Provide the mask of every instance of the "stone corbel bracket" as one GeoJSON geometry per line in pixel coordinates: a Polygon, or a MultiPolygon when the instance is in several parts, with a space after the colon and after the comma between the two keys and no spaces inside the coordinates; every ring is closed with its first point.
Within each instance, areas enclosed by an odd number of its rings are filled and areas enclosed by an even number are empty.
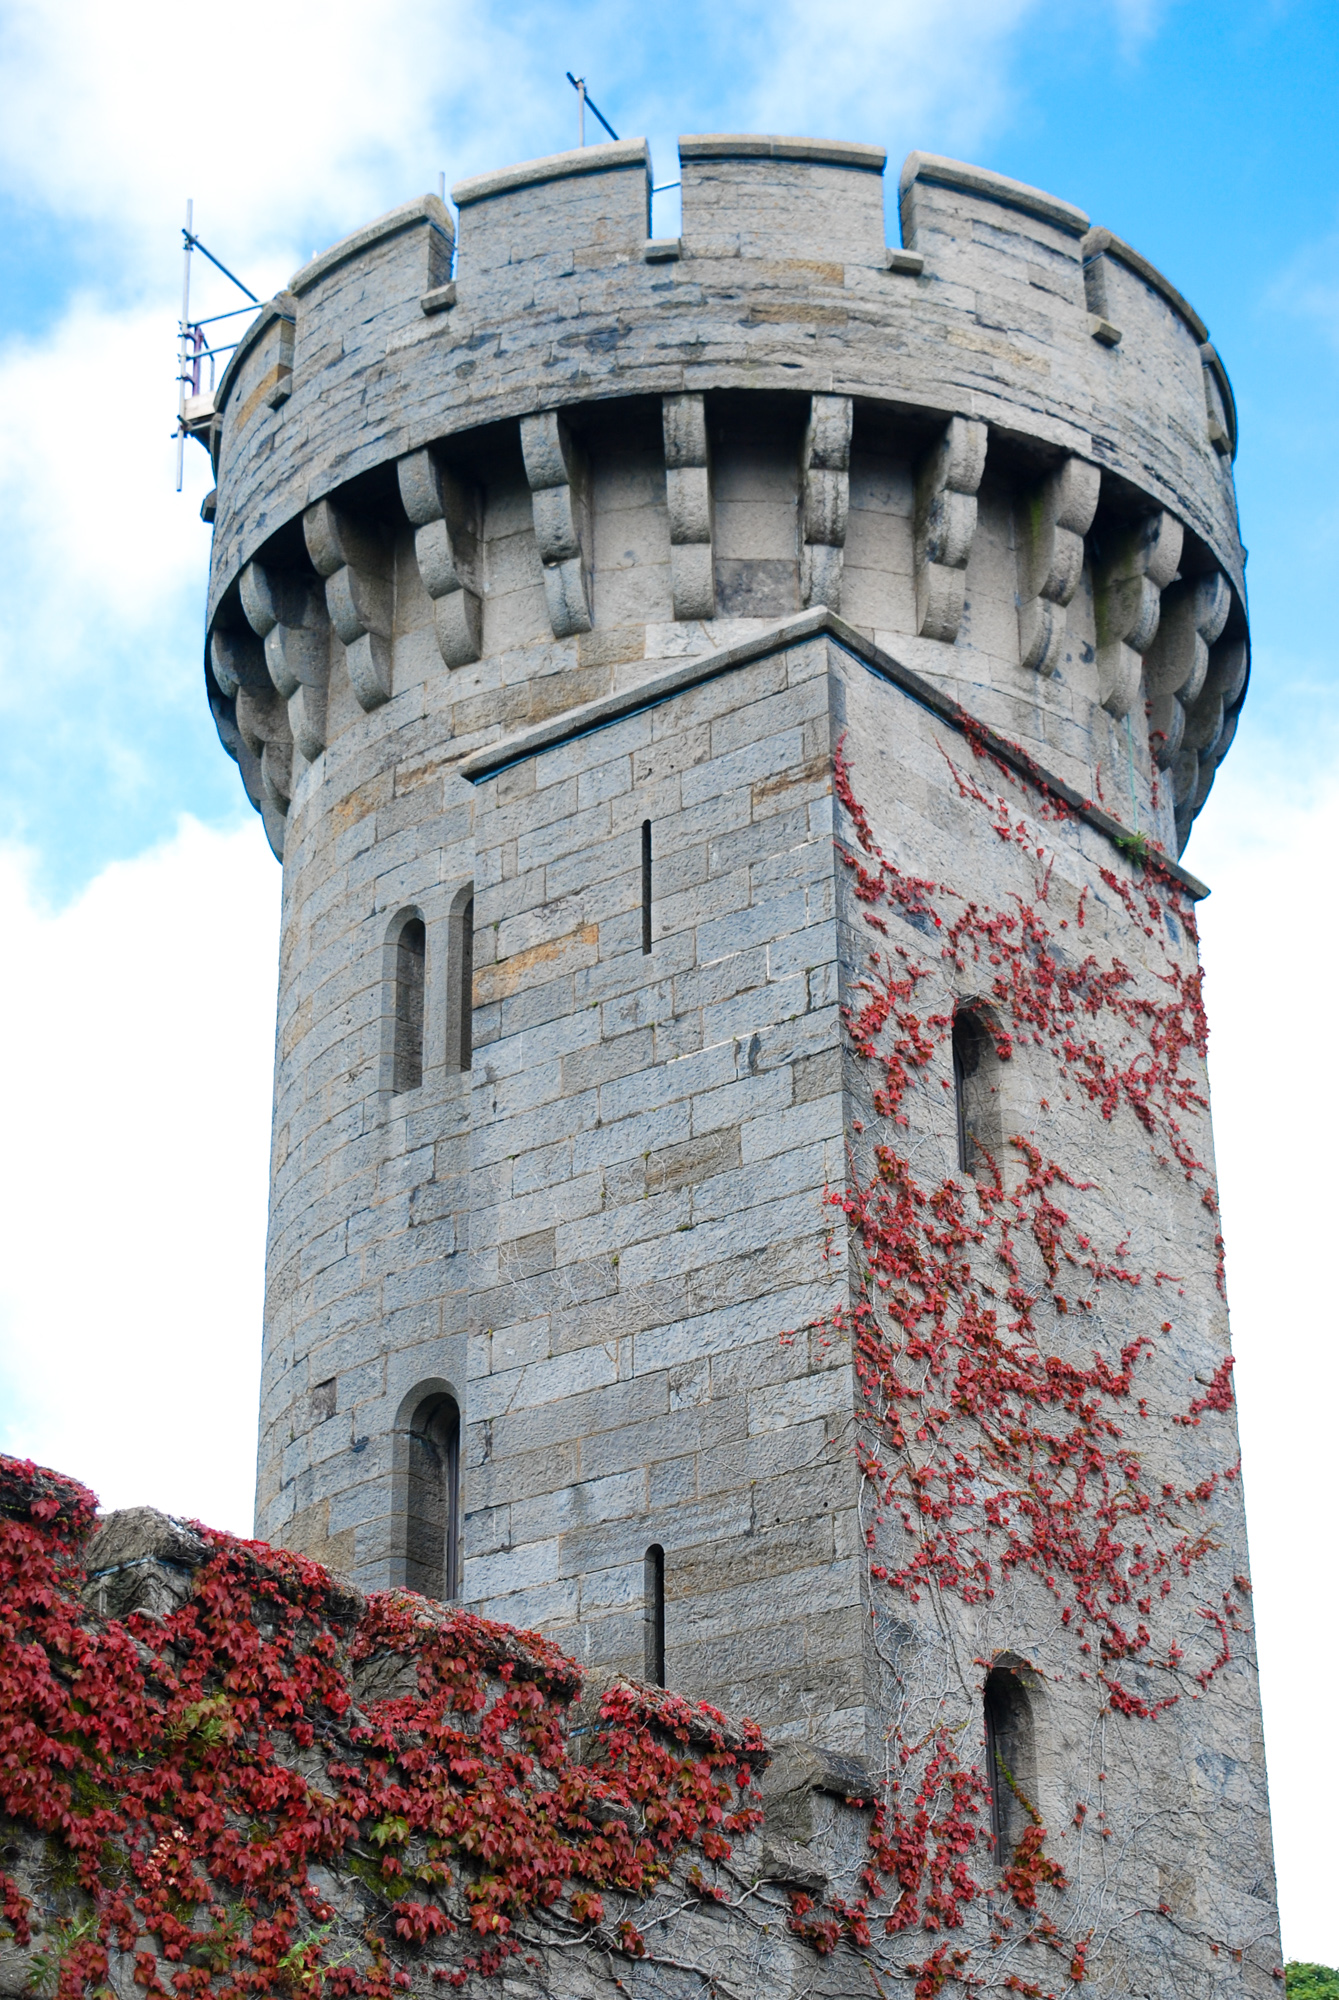
{"type": "Polygon", "coordinates": [[[703,394],[670,394],[661,401],[671,553],[672,614],[676,620],[707,620],[715,615],[712,494],[708,435],[703,394]]]}
{"type": "Polygon", "coordinates": [[[1208,797],[1217,769],[1234,738],[1248,679],[1249,647],[1245,634],[1222,637],[1210,650],[1207,673],[1197,700],[1188,705],[1181,748],[1172,768],[1176,823],[1180,846],[1184,846],[1194,820],[1208,797]]]}
{"type": "Polygon", "coordinates": [[[319,575],[325,579],[325,599],[331,623],[346,652],[349,681],[361,708],[370,712],[388,700],[392,692],[392,596],[386,553],[379,541],[332,501],[324,498],[306,509],[302,522],[308,552],[319,575]]]}
{"type": "Polygon", "coordinates": [[[965,598],[965,572],[977,524],[977,495],[985,463],[988,427],[984,421],[954,415],[918,469],[915,488],[914,547],[918,634],[950,643],[956,640],[961,623],[965,598]]]}
{"type": "Polygon", "coordinates": [[[1157,633],[1143,660],[1148,702],[1150,747],[1159,766],[1165,770],[1175,764],[1182,747],[1188,710],[1194,706],[1206,685],[1211,649],[1223,632],[1232,604],[1231,587],[1222,572],[1217,570],[1170,584],[1162,594],[1157,633]]]}
{"type": "Polygon", "coordinates": [[[262,690],[240,687],[235,699],[235,715],[238,732],[248,751],[258,760],[263,798],[277,819],[283,820],[288,812],[292,789],[293,742],[286,705],[271,687],[262,690]]]}
{"type": "Polygon", "coordinates": [[[1053,674],[1063,654],[1067,622],[1065,612],[1074,597],[1082,575],[1085,536],[1092,524],[1100,491],[1100,468],[1076,457],[1069,457],[1024,498],[1019,540],[1019,640],[1021,665],[1046,677],[1053,674]]]}
{"type": "Polygon", "coordinates": [[[848,517],[853,403],[848,396],[817,394],[812,397],[803,450],[803,477],[801,583],[804,605],[824,604],[839,612],[848,517]]]}
{"type": "Polygon", "coordinates": [[[243,571],[238,583],[242,607],[253,633],[264,642],[263,656],[269,683],[287,706],[292,742],[304,758],[312,762],[325,749],[329,663],[329,627],[321,584],[309,577],[268,569],[253,560],[243,571]]]}
{"type": "Polygon", "coordinates": [[[216,684],[208,687],[209,706],[220,741],[226,751],[236,762],[247,798],[261,816],[272,851],[282,861],[284,844],[285,818],[271,804],[263,783],[261,772],[261,758],[243,738],[236,719],[236,694],[226,696],[216,684]]]}
{"type": "Polygon", "coordinates": [[[592,620],[578,522],[580,471],[566,422],[556,410],[521,418],[520,429],[523,460],[532,496],[533,522],[543,573],[552,632],[556,638],[567,638],[591,630],[592,620]]]}
{"type": "Polygon", "coordinates": [[[261,636],[249,625],[244,628],[229,628],[216,624],[210,636],[210,666],[220,690],[227,699],[234,699],[239,688],[264,689],[271,684],[261,636]]]}
{"type": "Polygon", "coordinates": [[[1127,715],[1139,692],[1144,657],[1158,630],[1162,590],[1176,577],[1183,541],[1183,525],[1163,510],[1121,527],[1108,539],[1096,569],[1095,596],[1099,698],[1102,706],[1116,719],[1127,715]]]}
{"type": "Polygon", "coordinates": [[[425,448],[400,460],[397,468],[401,499],[415,532],[415,551],[420,576],[434,607],[434,621],[439,652],[448,669],[478,661],[482,653],[481,500],[478,490],[441,463],[425,448]]]}

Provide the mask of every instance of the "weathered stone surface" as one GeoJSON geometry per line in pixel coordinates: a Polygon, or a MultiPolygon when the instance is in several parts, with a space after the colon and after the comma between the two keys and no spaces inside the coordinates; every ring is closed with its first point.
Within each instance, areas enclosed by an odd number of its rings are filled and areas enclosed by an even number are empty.
{"type": "MultiPolygon", "coordinates": [[[[846,1030],[876,943],[844,859],[833,763],[841,747],[879,847],[909,879],[1006,920],[1044,901],[1054,962],[1153,997],[1197,975],[1188,906],[1204,889],[1175,864],[1241,712],[1249,661],[1225,374],[1180,294],[1073,206],[980,169],[913,154],[901,176],[904,252],[887,253],[875,149],[715,134],[681,142],[684,230],[673,257],[647,242],[648,155],[637,141],[528,164],[462,186],[454,304],[439,311],[446,212],[414,203],[298,274],[292,388],[282,408],[233,406],[271,317],[223,387],[211,622],[210,704],[285,867],[257,1529],[378,1587],[407,1581],[421,1540],[454,1536],[443,1585],[492,1618],[543,1628],[603,1677],[644,1677],[661,1635],[668,1682],[763,1725],[788,1764],[765,1865],[796,1893],[848,1893],[863,1835],[820,1773],[890,1791],[896,1732],[933,1713],[954,1742],[978,1742],[989,1663],[1011,1659],[1036,1697],[1035,1809],[1078,1850],[1100,1728],[1109,1822],[1133,1828],[1153,1792],[1160,1825],[1120,1878],[1121,1927],[1092,1948],[1111,1991],[1214,1992],[1204,1936],[1247,1951],[1256,1993],[1273,1915],[1239,1484],[1212,1483],[1211,1578],[1243,1635],[1232,1664],[1137,1744],[1074,1655],[1043,1581],[1025,1565],[980,1604],[890,1602],[873,1588],[887,1551],[857,1447],[866,1380],[851,1334],[864,1271],[831,1201],[867,1174],[879,1109],[846,1030]],[[397,1036],[421,1016],[421,1082],[397,1090],[397,1036]],[[423,986],[407,1013],[399,939],[421,923],[423,986]],[[1164,1954],[1163,1902],[1202,1940],[1164,1954]],[[1144,883],[1171,899],[1146,921],[1144,883]]],[[[1109,1358],[1148,1340],[1151,1406],[1164,1414],[1147,1461],[1180,1492],[1224,1471],[1184,1409],[1228,1355],[1209,1186],[1169,1171],[1139,1118],[1059,1081],[1016,1022],[1011,1057],[981,1128],[1014,1200],[1037,1133],[1066,1168],[1074,1225],[1149,1276],[1084,1330],[1109,1358]]],[[[949,921],[911,898],[878,920],[915,975],[919,1014],[1005,1005],[987,965],[942,950],[949,921]]],[[[932,1181],[967,1187],[948,1056],[915,1097],[906,1142],[932,1181]]],[[[1196,1157],[1211,1160],[1201,1058],[1185,1056],[1196,1157]]],[[[1087,1363],[1064,1306],[1055,1353],[1087,1363]]]]}

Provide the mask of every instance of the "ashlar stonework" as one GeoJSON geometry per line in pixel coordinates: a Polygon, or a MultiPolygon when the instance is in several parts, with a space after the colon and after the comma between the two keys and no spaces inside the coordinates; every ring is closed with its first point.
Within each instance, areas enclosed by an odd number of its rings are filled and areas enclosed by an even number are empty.
{"type": "MultiPolygon", "coordinates": [[[[878,1803],[853,1874],[834,1806],[799,1863],[778,1833],[758,1878],[788,1884],[790,1938],[836,1946],[721,1991],[904,1980],[1170,1996],[1269,1991],[1279,1960],[1193,915],[1204,889],[1177,860],[1234,734],[1249,665],[1229,378],[1193,307],[1135,251],[1065,201],[960,162],[913,153],[900,175],[901,245],[886,245],[882,152],[854,144],[714,134],[681,140],[682,236],[650,237],[648,149],[626,141],[506,169],[401,207],[303,267],[244,337],[217,395],[207,686],[220,734],[284,864],[284,898],[256,1531],[379,1590],[407,1586],[549,1636],[593,1673],[658,1681],[760,1724],[776,1757],[844,1759],[878,1803]]],[[[657,1992],[700,1976],[642,1967],[657,1992]]]]}

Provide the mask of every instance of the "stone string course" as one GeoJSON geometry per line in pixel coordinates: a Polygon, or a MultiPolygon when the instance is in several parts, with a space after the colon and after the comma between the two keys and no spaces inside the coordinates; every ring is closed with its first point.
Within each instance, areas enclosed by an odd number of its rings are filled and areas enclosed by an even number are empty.
{"type": "MultiPolygon", "coordinates": [[[[1119,893],[1154,849],[1191,899],[1204,890],[1175,864],[1235,731],[1249,664],[1229,382],[1195,312],[1143,258],[1069,204],[978,168],[914,153],[900,176],[901,247],[886,245],[882,152],[829,142],[712,135],[681,141],[682,237],[650,239],[648,149],[627,141],[485,175],[454,190],[459,222],[433,197],[406,204],[308,265],[241,344],[219,391],[207,681],[214,718],[285,869],[256,1530],[379,1589],[406,1582],[409,1422],[429,1391],[452,1395],[462,1415],[462,1600],[485,1616],[542,1629],[600,1674],[645,1672],[647,1549],[665,1551],[667,1682],[762,1724],[771,1743],[880,1761],[899,1699],[871,1613],[851,1350],[831,1321],[857,1285],[828,1194],[846,1181],[853,1122],[869,1115],[842,1029],[870,941],[838,851],[832,762],[839,744],[886,855],[997,910],[1031,893],[1030,864],[967,805],[955,772],[987,733],[1043,829],[1054,910],[1154,991],[1162,963],[1119,893]],[[396,938],[410,916],[427,932],[422,1085],[393,1091],[396,938]],[[647,950],[643,826],[650,824],[653,885],[647,950]],[[461,1001],[462,928],[472,910],[471,974],[461,1001]]],[[[1127,1939],[1141,1994],[1215,1994],[1259,1978],[1201,1942],[1230,1908],[1273,1924],[1260,1722],[1247,1645],[1204,1747],[1199,1709],[1173,1710],[1145,1773],[1159,1827],[1130,1866],[1147,1907],[1181,1911],[1185,1948],[1127,1939]]],[[[1211,1217],[1194,1188],[1152,1170],[1143,1129],[1044,1098],[1052,1080],[1024,1045],[1010,1067],[1008,1113],[1025,1133],[1049,1115],[1091,1181],[1089,1226],[1184,1288],[1157,1377],[1167,1411],[1228,1352],[1211,1217]]],[[[1047,1674],[1046,1605],[1021,1591],[989,1629],[946,1631],[923,1606],[891,1651],[922,1665],[1016,1653],[1047,1674]]],[[[1056,1684],[1039,1782],[1053,1810],[1075,1794],[1100,1722],[1094,1692],[1056,1684]]],[[[1247,1571],[1239,1483],[1214,1502],[1219,1568],[1247,1571]]],[[[914,1140],[937,1174],[955,1171],[949,1095],[914,1140]]],[[[1104,1757],[1137,1814],[1142,1748],[1110,1730],[1104,1757]]],[[[1166,1307],[1150,1288],[1126,1301],[1130,1330],[1153,1334],[1166,1307]]],[[[1167,1463],[1179,1479],[1196,1441],[1168,1424],[1167,1463]]],[[[955,1726],[978,1728],[976,1682],[955,1726]]]]}

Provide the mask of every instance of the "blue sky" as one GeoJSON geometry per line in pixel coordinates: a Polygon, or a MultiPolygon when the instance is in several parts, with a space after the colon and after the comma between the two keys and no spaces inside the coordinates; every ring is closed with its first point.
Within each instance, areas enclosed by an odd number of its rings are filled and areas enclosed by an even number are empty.
{"type": "MultiPolygon", "coordinates": [[[[1326,591],[1339,551],[1339,9],[1283,0],[1081,0],[1068,13],[1036,0],[754,0],[744,4],[487,6],[456,0],[237,0],[223,15],[197,16],[159,0],[0,0],[0,919],[11,976],[0,987],[8,1144],[0,1161],[0,1397],[2,1441],[90,1479],[111,1505],[146,1499],[243,1529],[249,1525],[279,876],[209,721],[201,689],[205,455],[189,446],[187,492],[173,493],[174,337],[185,197],[205,240],[264,297],[311,253],[400,200],[466,174],[575,144],[574,70],[623,136],[647,134],[667,180],[679,131],[765,130],[856,138],[888,147],[891,241],[898,162],[913,146],[972,159],[1076,201],[1157,263],[1203,314],[1235,385],[1243,440],[1237,470],[1254,635],[1254,675],[1243,728],[1186,857],[1215,887],[1204,918],[1215,1098],[1287,1950],[1339,1963],[1339,1906],[1326,1867],[1339,1774],[1328,1673],[1336,1630],[1331,1417],[1339,1385],[1327,1191],[1339,1095],[1304,1017],[1335,982],[1330,855],[1339,839],[1339,672],[1326,591]]],[[[215,312],[235,302],[221,280],[203,279],[196,300],[215,312]]],[[[656,227],[675,228],[671,194],[656,227]]]]}

